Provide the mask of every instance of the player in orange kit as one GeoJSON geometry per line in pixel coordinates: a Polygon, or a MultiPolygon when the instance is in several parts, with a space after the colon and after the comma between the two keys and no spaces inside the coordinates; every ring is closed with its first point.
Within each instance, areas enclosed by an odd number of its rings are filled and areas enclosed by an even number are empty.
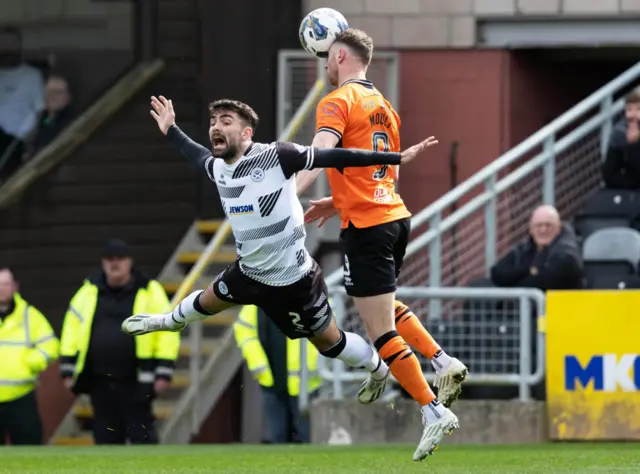
{"type": "MultiPolygon", "coordinates": [[[[438,345],[410,309],[395,299],[396,283],[409,239],[411,215],[395,190],[397,166],[373,166],[354,169],[326,169],[333,196],[313,202],[306,215],[306,222],[320,221],[319,226],[337,212],[342,221],[340,239],[345,249],[344,282],[347,293],[354,298],[356,307],[362,318],[369,337],[399,383],[422,406],[424,431],[413,457],[416,462],[431,454],[445,435],[458,427],[457,417],[447,408],[459,395],[468,370],[460,361],[447,355],[438,345]],[[439,402],[424,378],[420,364],[407,343],[429,358],[436,370],[436,385],[439,389],[439,402]]],[[[392,106],[365,76],[373,53],[373,40],[361,30],[347,29],[339,34],[329,50],[326,69],[331,84],[338,87],[319,103],[316,114],[316,134],[312,145],[321,148],[344,147],[396,152],[400,150],[400,118],[392,106]]],[[[357,396],[362,403],[370,403],[380,396],[386,384],[386,378],[368,377],[357,396]]],[[[303,192],[320,174],[314,171],[300,173],[297,179],[298,193],[303,192]]]]}

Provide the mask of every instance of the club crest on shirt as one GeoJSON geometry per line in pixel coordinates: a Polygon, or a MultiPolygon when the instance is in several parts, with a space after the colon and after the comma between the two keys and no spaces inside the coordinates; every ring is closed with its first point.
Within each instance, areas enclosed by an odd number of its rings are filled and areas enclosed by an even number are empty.
{"type": "Polygon", "coordinates": [[[219,290],[222,295],[228,295],[229,291],[228,292],[228,288],[226,285],[223,281],[219,281],[218,286],[219,290]]]}
{"type": "Polygon", "coordinates": [[[265,176],[265,173],[263,169],[259,168],[254,168],[251,172],[251,179],[255,182],[259,182],[263,180],[265,176]]]}

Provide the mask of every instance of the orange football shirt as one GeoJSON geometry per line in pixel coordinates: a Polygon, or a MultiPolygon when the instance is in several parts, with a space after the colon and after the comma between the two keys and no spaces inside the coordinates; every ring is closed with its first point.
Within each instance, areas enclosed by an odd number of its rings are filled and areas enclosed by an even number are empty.
{"type": "MultiPolygon", "coordinates": [[[[400,152],[400,118],[392,106],[373,85],[369,80],[350,80],[329,94],[320,101],[316,111],[316,130],[330,132],[337,136],[340,140],[337,147],[396,152],[400,152]]],[[[354,167],[342,169],[326,169],[332,192],[334,204],[342,220],[342,228],[347,228],[350,221],[356,228],[366,228],[405,218],[411,216],[402,199],[395,191],[395,183],[397,179],[397,166],[376,165],[367,167],[354,167]]]]}

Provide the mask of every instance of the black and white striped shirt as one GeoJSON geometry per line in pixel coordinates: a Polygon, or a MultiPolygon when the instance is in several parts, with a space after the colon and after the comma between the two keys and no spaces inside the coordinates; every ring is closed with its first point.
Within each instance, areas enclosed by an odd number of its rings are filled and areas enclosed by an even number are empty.
{"type": "Polygon", "coordinates": [[[400,154],[344,149],[317,149],[292,143],[276,142],[268,144],[252,143],[241,158],[230,164],[221,159],[214,158],[209,150],[194,142],[175,125],[169,129],[168,138],[187,157],[205,169],[210,180],[216,183],[225,214],[229,220],[236,243],[240,269],[247,276],[261,283],[272,286],[284,286],[292,284],[304,277],[311,269],[312,261],[305,247],[304,211],[298,199],[294,177],[298,171],[320,167],[332,167],[369,166],[377,164],[400,164],[400,154]]]}

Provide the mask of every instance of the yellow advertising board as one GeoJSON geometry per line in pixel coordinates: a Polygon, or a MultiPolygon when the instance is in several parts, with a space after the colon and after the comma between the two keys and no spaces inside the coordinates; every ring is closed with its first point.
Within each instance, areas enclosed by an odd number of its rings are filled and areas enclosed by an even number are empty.
{"type": "Polygon", "coordinates": [[[562,440],[607,440],[640,439],[640,291],[559,291],[547,293],[546,316],[546,339],[547,407],[550,439],[562,440]]]}

